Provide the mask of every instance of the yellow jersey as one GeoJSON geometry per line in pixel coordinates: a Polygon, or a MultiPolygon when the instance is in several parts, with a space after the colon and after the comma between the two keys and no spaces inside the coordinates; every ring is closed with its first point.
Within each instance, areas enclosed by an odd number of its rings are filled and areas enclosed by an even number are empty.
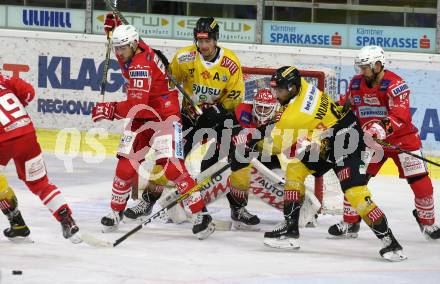
{"type": "Polygon", "coordinates": [[[200,106],[207,104],[213,104],[219,102],[229,111],[234,110],[237,105],[242,102],[244,95],[244,84],[242,71],[240,62],[234,53],[230,50],[221,46],[218,58],[213,62],[205,61],[197,49],[196,45],[193,45],[179,49],[170,64],[170,71],[177,81],[182,83],[185,90],[191,97],[194,103],[200,106]]]}
{"type": "Polygon", "coordinates": [[[271,134],[271,138],[269,143],[272,154],[278,154],[292,147],[296,142],[299,137],[307,137],[309,140],[320,143],[324,130],[332,127],[341,119],[345,116],[342,106],[338,106],[328,95],[322,92],[315,86],[306,82],[304,79],[301,79],[301,88],[299,94],[294,97],[286,106],[278,122],[276,122],[271,134]]]}

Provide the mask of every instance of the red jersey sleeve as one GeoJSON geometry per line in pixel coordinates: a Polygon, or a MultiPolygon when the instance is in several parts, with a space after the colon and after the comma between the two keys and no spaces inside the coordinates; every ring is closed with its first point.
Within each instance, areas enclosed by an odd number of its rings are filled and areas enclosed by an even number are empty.
{"type": "Polygon", "coordinates": [[[4,86],[13,92],[15,95],[25,107],[34,99],[35,95],[35,90],[32,85],[28,83],[22,79],[17,77],[11,77],[0,75],[0,81],[3,81],[4,86]]]}
{"type": "Polygon", "coordinates": [[[393,131],[391,135],[399,133],[399,131],[403,129],[408,125],[412,123],[411,121],[410,102],[409,103],[410,90],[407,84],[404,80],[400,78],[396,78],[389,86],[387,90],[388,104],[388,117],[391,123],[393,131]]]}

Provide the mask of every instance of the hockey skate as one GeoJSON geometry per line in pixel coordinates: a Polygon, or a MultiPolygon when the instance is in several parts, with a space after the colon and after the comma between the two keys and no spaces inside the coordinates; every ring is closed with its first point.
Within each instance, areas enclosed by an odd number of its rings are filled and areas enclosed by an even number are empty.
{"type": "Polygon", "coordinates": [[[208,212],[204,211],[207,209],[205,209],[202,211],[194,214],[192,233],[196,235],[199,240],[202,240],[208,238],[215,230],[215,226],[212,221],[212,217],[210,216],[208,212]]]}
{"type": "Polygon", "coordinates": [[[122,220],[124,215],[123,216],[123,211],[116,211],[112,210],[107,216],[102,217],[101,222],[101,223],[104,227],[103,226],[102,232],[105,233],[112,232],[117,230],[119,226],[119,224],[122,220]]]}
{"type": "Polygon", "coordinates": [[[343,239],[356,238],[358,237],[358,233],[360,229],[360,222],[353,223],[349,223],[342,221],[329,227],[328,232],[330,234],[329,239],[343,239]]]}
{"type": "Polygon", "coordinates": [[[21,212],[17,209],[14,210],[6,214],[8,218],[10,223],[10,227],[4,230],[3,233],[8,239],[14,242],[33,242],[29,237],[30,233],[29,229],[25,223],[21,215],[21,212]]]}
{"type": "Polygon", "coordinates": [[[124,221],[126,223],[133,221],[142,221],[149,215],[150,215],[154,206],[155,202],[150,202],[148,197],[148,193],[144,192],[142,195],[142,198],[139,199],[136,205],[132,207],[125,210],[123,214],[125,218],[124,221]]]}
{"type": "Polygon", "coordinates": [[[61,221],[60,221],[62,229],[63,237],[70,240],[72,243],[77,244],[82,242],[82,240],[78,233],[79,229],[74,220],[66,207],[59,212],[59,216],[61,217],[61,221]]]}
{"type": "Polygon", "coordinates": [[[435,240],[440,239],[440,228],[437,224],[429,225],[422,224],[419,219],[417,214],[417,210],[415,208],[413,211],[414,218],[415,217],[418,224],[420,228],[421,232],[427,240],[435,240]]]}
{"type": "Polygon", "coordinates": [[[383,243],[383,247],[379,252],[382,258],[388,261],[393,262],[399,262],[407,259],[407,256],[403,254],[402,248],[401,246],[397,241],[391,232],[387,234],[387,235],[380,239],[383,243]]]}
{"type": "Polygon", "coordinates": [[[270,232],[264,232],[264,245],[269,247],[282,249],[297,250],[300,248],[299,241],[299,235],[298,224],[295,224],[293,220],[289,219],[280,223],[270,232]]]}
{"type": "Polygon", "coordinates": [[[231,218],[233,221],[233,226],[236,230],[255,231],[259,231],[260,229],[260,220],[257,216],[250,213],[249,213],[245,207],[238,208],[236,207],[231,207],[231,218]]]}

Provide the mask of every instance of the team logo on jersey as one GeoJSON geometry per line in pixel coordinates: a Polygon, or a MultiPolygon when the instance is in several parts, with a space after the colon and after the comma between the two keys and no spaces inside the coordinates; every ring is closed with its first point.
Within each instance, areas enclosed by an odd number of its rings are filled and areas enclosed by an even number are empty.
{"type": "Polygon", "coordinates": [[[365,104],[372,105],[380,105],[380,102],[378,98],[375,94],[365,94],[364,101],[365,104]]]}
{"type": "Polygon", "coordinates": [[[129,74],[130,78],[149,78],[149,71],[147,70],[129,70],[129,74]]]}
{"type": "Polygon", "coordinates": [[[210,72],[206,70],[201,73],[202,78],[206,80],[210,78],[211,76],[210,72]]]}
{"type": "Polygon", "coordinates": [[[231,59],[226,56],[225,55],[222,59],[221,66],[227,68],[228,68],[229,71],[231,75],[234,75],[235,73],[239,68],[237,64],[231,59]]]}
{"type": "Polygon", "coordinates": [[[197,97],[201,100],[210,102],[208,98],[209,98],[213,101],[220,95],[221,91],[220,89],[206,86],[203,85],[193,84],[193,95],[197,97]],[[212,100],[211,97],[214,97],[212,100]]]}
{"type": "Polygon", "coordinates": [[[353,97],[354,104],[357,105],[361,104],[362,101],[360,96],[357,95],[353,97]]]}
{"type": "Polygon", "coordinates": [[[196,56],[196,51],[189,51],[191,52],[186,52],[181,54],[178,58],[179,65],[185,62],[193,62],[195,60],[196,56]]]}
{"type": "Polygon", "coordinates": [[[307,114],[311,115],[314,111],[317,104],[318,98],[318,91],[316,87],[312,85],[309,85],[307,90],[305,94],[305,97],[303,101],[302,106],[300,111],[307,114]]]}
{"type": "Polygon", "coordinates": [[[401,83],[401,84],[395,87],[391,90],[392,95],[395,97],[400,95],[407,91],[408,91],[409,88],[407,84],[405,83],[401,83]]]}
{"type": "Polygon", "coordinates": [[[387,116],[388,113],[386,107],[374,107],[366,106],[362,106],[360,107],[359,108],[359,116],[360,118],[379,117],[383,117],[387,116]]]}

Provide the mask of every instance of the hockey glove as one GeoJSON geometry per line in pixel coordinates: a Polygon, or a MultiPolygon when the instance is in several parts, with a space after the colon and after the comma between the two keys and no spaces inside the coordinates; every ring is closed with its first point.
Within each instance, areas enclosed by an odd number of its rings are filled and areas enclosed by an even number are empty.
{"type": "Polygon", "coordinates": [[[96,122],[105,119],[109,120],[113,120],[114,118],[114,114],[117,102],[108,102],[106,103],[98,103],[93,107],[92,112],[92,118],[93,122],[96,122]]]}
{"type": "Polygon", "coordinates": [[[209,107],[204,110],[202,115],[199,117],[197,122],[199,127],[202,128],[213,128],[221,124],[225,120],[228,118],[228,112],[221,104],[217,104],[209,107]]]}
{"type": "Polygon", "coordinates": [[[382,121],[377,122],[373,122],[364,126],[364,130],[365,134],[377,139],[382,140],[386,139],[392,132],[391,122],[387,119],[383,119],[382,121]]]}
{"type": "Polygon", "coordinates": [[[114,30],[114,28],[122,24],[122,23],[118,16],[116,16],[111,12],[106,15],[106,16],[104,24],[104,30],[107,35],[114,30]]]}

